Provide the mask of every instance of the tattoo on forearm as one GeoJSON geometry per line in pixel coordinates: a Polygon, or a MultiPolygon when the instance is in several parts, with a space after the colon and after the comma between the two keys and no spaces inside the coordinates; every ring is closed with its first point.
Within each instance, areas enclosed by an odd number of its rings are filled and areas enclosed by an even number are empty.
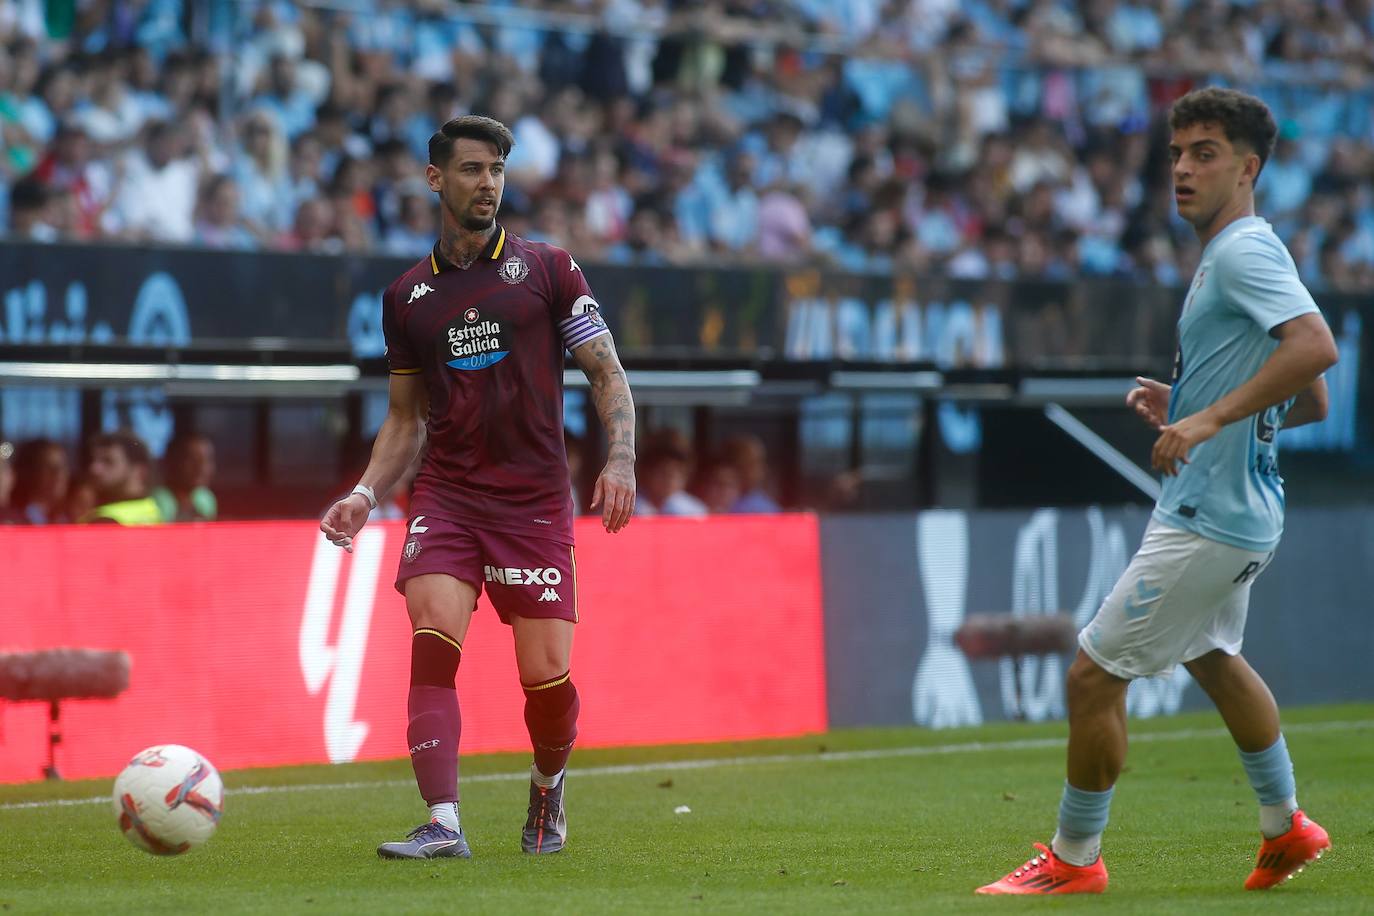
{"type": "Polygon", "coordinates": [[[635,411],[630,388],[608,336],[592,341],[589,346],[594,365],[587,370],[591,389],[591,395],[609,440],[608,460],[634,462],[635,411]]]}

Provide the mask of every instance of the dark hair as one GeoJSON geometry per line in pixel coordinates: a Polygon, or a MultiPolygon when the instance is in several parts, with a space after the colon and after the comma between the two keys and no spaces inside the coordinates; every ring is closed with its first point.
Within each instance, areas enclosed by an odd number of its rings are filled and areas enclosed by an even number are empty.
{"type": "Polygon", "coordinates": [[[16,182],[10,189],[10,207],[12,211],[34,211],[41,210],[47,203],[49,196],[47,187],[37,177],[29,176],[16,182]]]}
{"type": "Polygon", "coordinates": [[[114,432],[98,434],[89,440],[88,449],[92,453],[97,449],[114,447],[121,450],[129,463],[138,466],[148,467],[151,463],[151,456],[147,445],[139,438],[131,432],[121,430],[114,432]]]}
{"type": "Polygon", "coordinates": [[[429,160],[431,165],[440,166],[446,164],[451,157],[454,143],[457,139],[472,139],[488,143],[496,147],[503,159],[508,156],[514,144],[514,138],[509,128],[498,120],[482,116],[468,115],[451,119],[432,135],[429,141],[429,160]]]}
{"type": "Polygon", "coordinates": [[[1260,158],[1260,171],[1273,151],[1278,131],[1277,125],[1268,107],[1258,98],[1236,90],[1210,87],[1188,93],[1176,101],[1171,108],[1169,118],[1170,128],[1175,132],[1199,124],[1215,124],[1219,126],[1229,142],[1255,153],[1260,158]]]}
{"type": "Polygon", "coordinates": [[[19,443],[15,447],[11,463],[16,476],[14,489],[11,495],[11,506],[22,509],[32,502],[33,478],[46,452],[57,449],[66,459],[66,448],[56,440],[45,438],[36,438],[19,443]]]}
{"type": "Polygon", "coordinates": [[[194,443],[202,441],[213,443],[209,436],[203,433],[188,431],[178,431],[169,442],[164,452],[164,462],[170,464],[182,457],[194,443]]]}

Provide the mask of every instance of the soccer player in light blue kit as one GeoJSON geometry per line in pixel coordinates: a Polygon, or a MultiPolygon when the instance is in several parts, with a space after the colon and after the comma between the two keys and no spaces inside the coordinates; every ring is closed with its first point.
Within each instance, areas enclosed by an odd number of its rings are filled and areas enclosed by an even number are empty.
{"type": "Polygon", "coordinates": [[[1292,257],[1265,220],[1254,216],[1254,186],[1278,131],[1264,103],[1238,91],[1210,88],[1189,93],[1175,103],[1170,113],[1172,170],[1178,214],[1193,224],[1204,250],[1178,322],[1179,344],[1172,386],[1141,377],[1126,403],[1161,433],[1152,451],[1152,465],[1165,476],[1163,490],[1138,552],[1079,640],[1080,649],[1066,679],[1070,729],[1066,780],[1053,842],[1007,876],[977,890],[989,894],[1101,893],[1109,881],[1099,850],[1112,794],[1127,752],[1125,693],[1132,678],[1165,675],[1181,662],[1214,702],[1237,745],[1243,766],[1259,800],[1262,844],[1246,889],[1272,888],[1330,849],[1328,834],[1298,808],[1293,771],[1272,693],[1240,654],[1250,588],[1273,557],[1282,532],[1284,497],[1277,461],[1278,430],[1324,419],[1328,394],[1321,374],[1338,359],[1332,334],[1297,275],[1292,257]]]}

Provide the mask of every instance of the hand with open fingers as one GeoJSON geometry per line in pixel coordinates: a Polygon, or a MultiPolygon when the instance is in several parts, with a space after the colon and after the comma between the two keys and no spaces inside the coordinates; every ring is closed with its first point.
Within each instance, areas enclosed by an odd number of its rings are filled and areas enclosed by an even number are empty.
{"type": "Polygon", "coordinates": [[[1165,426],[1161,426],[1161,433],[1152,450],[1151,463],[1154,468],[1167,476],[1176,476],[1180,469],[1177,463],[1189,464],[1188,455],[1193,448],[1213,437],[1221,427],[1205,410],[1165,426]]]}
{"type": "Polygon", "coordinates": [[[332,543],[352,553],[352,542],[369,518],[371,507],[366,496],[355,492],[335,503],[328,511],[320,524],[320,528],[332,543]]]}
{"type": "Polygon", "coordinates": [[[1126,403],[1137,415],[1154,429],[1160,429],[1167,420],[1171,386],[1146,377],[1136,377],[1137,386],[1128,393],[1126,403]]]}
{"type": "Polygon", "coordinates": [[[608,533],[615,534],[628,524],[635,508],[636,486],[633,465],[629,460],[612,458],[606,465],[596,481],[590,506],[595,510],[599,505],[602,509],[603,525],[608,533]]]}

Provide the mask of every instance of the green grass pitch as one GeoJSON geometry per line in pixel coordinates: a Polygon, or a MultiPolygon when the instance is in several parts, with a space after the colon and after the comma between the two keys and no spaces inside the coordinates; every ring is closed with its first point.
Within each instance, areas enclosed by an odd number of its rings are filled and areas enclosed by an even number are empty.
{"type": "Polygon", "coordinates": [[[1297,767],[1300,800],[1333,836],[1334,851],[1275,892],[1242,891],[1258,842],[1256,807],[1231,743],[1213,713],[1132,723],[1132,745],[1104,846],[1112,883],[1106,898],[1059,898],[1055,901],[974,897],[973,889],[1013,868],[1051,835],[1063,772],[1065,725],[1008,725],[940,732],[915,729],[852,730],[799,739],[721,745],[580,751],[568,778],[569,847],[559,855],[532,859],[518,851],[527,793],[527,756],[503,755],[464,759],[463,818],[475,858],[424,863],[380,861],[375,844],[400,837],[424,816],[406,762],[228,772],[225,818],[210,844],[183,857],[161,859],[136,850],[119,835],[107,801],[56,806],[31,803],[106,796],[110,781],[0,787],[0,913],[187,913],[931,913],[1093,908],[1113,913],[1374,913],[1374,704],[1287,710],[1284,725],[1297,767]]]}

